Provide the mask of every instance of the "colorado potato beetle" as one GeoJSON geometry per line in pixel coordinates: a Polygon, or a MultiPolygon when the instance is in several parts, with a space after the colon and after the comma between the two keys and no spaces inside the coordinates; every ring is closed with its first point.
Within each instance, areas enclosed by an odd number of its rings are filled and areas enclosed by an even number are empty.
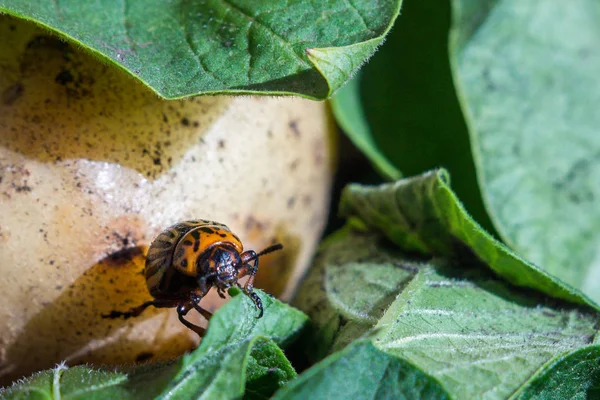
{"type": "Polygon", "coordinates": [[[149,248],[145,265],[144,273],[148,289],[154,300],[146,302],[127,311],[113,311],[102,318],[127,318],[139,316],[149,306],[160,308],[176,307],[179,320],[187,327],[202,336],[205,332],[204,328],[194,325],[183,317],[193,308],[208,320],[213,315],[198,304],[212,287],[216,287],[218,295],[225,299],[224,291],[236,284],[253,301],[259,311],[258,319],[262,317],[263,309],[261,300],[253,290],[253,284],[258,268],[258,260],[261,256],[283,248],[282,244],[275,244],[258,253],[252,250],[244,251],[240,239],[225,225],[217,222],[205,220],[192,220],[175,224],[158,235],[149,248]],[[237,281],[246,276],[250,277],[243,286],[237,281]]]}

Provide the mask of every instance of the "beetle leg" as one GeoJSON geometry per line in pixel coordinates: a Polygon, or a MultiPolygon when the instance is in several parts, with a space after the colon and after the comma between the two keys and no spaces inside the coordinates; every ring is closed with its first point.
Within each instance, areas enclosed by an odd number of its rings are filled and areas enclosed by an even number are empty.
{"type": "Polygon", "coordinates": [[[251,251],[244,252],[241,256],[244,263],[243,267],[238,270],[238,280],[245,276],[249,276],[249,278],[245,284],[244,288],[252,291],[253,287],[254,280],[258,270],[258,259],[254,251],[250,250],[251,251]],[[249,262],[246,260],[252,260],[249,262]]]}
{"type": "Polygon", "coordinates": [[[195,310],[199,313],[208,321],[209,321],[213,314],[199,305],[199,303],[205,294],[201,295],[200,295],[196,293],[192,294],[190,299],[195,310]]]}
{"type": "Polygon", "coordinates": [[[203,276],[197,280],[199,290],[203,293],[202,296],[203,296],[209,291],[212,284],[209,284],[208,279],[213,277],[217,275],[216,273],[211,273],[213,274],[208,274],[205,276],[203,276]]]}
{"type": "Polygon", "coordinates": [[[263,318],[262,317],[264,313],[262,302],[259,296],[254,292],[252,288],[249,289],[245,287],[241,287],[242,291],[251,299],[259,311],[259,315],[257,317],[257,319],[263,318]]]}
{"type": "Polygon", "coordinates": [[[125,312],[121,311],[114,310],[107,314],[101,314],[102,318],[116,319],[117,318],[122,317],[126,319],[139,316],[145,309],[151,306],[158,308],[164,308],[175,307],[177,304],[177,300],[170,300],[160,299],[158,300],[148,301],[144,303],[125,312]]]}
{"type": "Polygon", "coordinates": [[[254,303],[260,312],[257,318],[261,318],[264,312],[261,299],[253,290],[253,286],[254,280],[258,270],[258,259],[255,252],[250,250],[242,254],[242,259],[244,262],[244,266],[238,270],[238,279],[239,279],[245,276],[250,276],[242,288],[241,289],[254,303]],[[249,262],[245,261],[247,260],[252,260],[249,262]]]}
{"type": "Polygon", "coordinates": [[[203,337],[206,331],[206,329],[193,324],[186,320],[184,317],[191,309],[191,308],[195,308],[192,300],[182,300],[177,307],[178,317],[181,323],[191,330],[197,333],[201,337],[203,337]]]}

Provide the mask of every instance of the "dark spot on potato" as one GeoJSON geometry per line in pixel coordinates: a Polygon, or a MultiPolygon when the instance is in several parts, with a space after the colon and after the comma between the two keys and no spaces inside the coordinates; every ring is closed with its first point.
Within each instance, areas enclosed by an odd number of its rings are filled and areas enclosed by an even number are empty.
{"type": "Polygon", "coordinates": [[[32,38],[27,44],[27,49],[53,48],[51,49],[64,50],[70,46],[67,43],[57,37],[48,35],[41,34],[32,38]]]}
{"type": "Polygon", "coordinates": [[[289,166],[289,169],[292,171],[296,170],[296,169],[301,161],[297,159],[293,161],[292,161],[289,166]]]}
{"type": "Polygon", "coordinates": [[[305,207],[309,207],[312,202],[312,197],[309,195],[305,195],[302,200],[303,204],[305,207]]]}
{"type": "Polygon", "coordinates": [[[245,226],[248,231],[252,230],[253,229],[262,230],[265,228],[264,224],[257,219],[252,216],[248,216],[246,220],[245,226]]]}
{"type": "Polygon", "coordinates": [[[298,121],[296,120],[293,120],[289,121],[288,125],[295,137],[299,138],[301,135],[301,133],[298,127],[298,121]]]}
{"type": "Polygon", "coordinates": [[[32,188],[26,184],[24,185],[19,186],[19,185],[12,184],[12,186],[18,193],[23,192],[31,192],[32,190],[32,188]]]}
{"type": "Polygon", "coordinates": [[[63,86],[74,81],[74,78],[71,72],[67,70],[62,70],[55,78],[55,82],[63,86]]]}
{"type": "Polygon", "coordinates": [[[137,247],[125,248],[119,250],[108,255],[105,260],[106,264],[113,267],[120,267],[125,265],[135,258],[143,254],[142,250],[139,246],[135,246],[137,247]]]}
{"type": "Polygon", "coordinates": [[[292,209],[293,208],[296,201],[296,197],[290,197],[288,200],[287,205],[288,209],[292,209]]]}
{"type": "Polygon", "coordinates": [[[219,149],[224,149],[225,147],[225,142],[224,140],[220,140],[219,139],[218,144],[219,149]]]}
{"type": "Polygon", "coordinates": [[[2,95],[2,100],[3,104],[8,106],[13,104],[16,100],[22,96],[24,92],[24,86],[20,83],[15,83],[5,90],[2,95]]]}
{"type": "Polygon", "coordinates": [[[185,117],[181,119],[181,124],[187,127],[188,126],[190,125],[190,120],[187,118],[185,117]]]}
{"type": "Polygon", "coordinates": [[[141,352],[143,353],[139,353],[136,358],[136,362],[143,362],[152,358],[155,355],[151,352],[141,352]]]}

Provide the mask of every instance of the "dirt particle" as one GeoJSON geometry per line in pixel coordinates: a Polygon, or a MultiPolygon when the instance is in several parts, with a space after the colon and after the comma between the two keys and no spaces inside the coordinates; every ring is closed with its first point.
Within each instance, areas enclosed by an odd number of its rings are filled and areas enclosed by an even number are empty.
{"type": "Polygon", "coordinates": [[[218,144],[219,149],[224,149],[225,147],[226,142],[224,140],[220,140],[219,139],[218,144]]]}
{"type": "Polygon", "coordinates": [[[312,201],[312,197],[309,195],[305,195],[302,200],[303,204],[305,207],[309,207],[311,205],[312,201]]]}
{"type": "Polygon", "coordinates": [[[287,207],[288,209],[292,209],[294,206],[296,201],[296,197],[292,196],[294,197],[290,197],[287,202],[287,207]]]}
{"type": "Polygon", "coordinates": [[[264,224],[257,219],[252,216],[248,216],[246,220],[245,226],[248,231],[255,229],[259,230],[263,230],[265,228],[264,224]]]}
{"type": "Polygon", "coordinates": [[[289,121],[288,125],[295,137],[299,138],[301,135],[301,133],[298,127],[298,121],[296,120],[293,120],[289,121]]]}
{"type": "Polygon", "coordinates": [[[17,185],[13,183],[11,183],[11,187],[18,193],[25,192],[31,192],[32,190],[32,189],[28,184],[27,186],[27,182],[24,183],[26,184],[21,185],[17,185]]]}
{"type": "Polygon", "coordinates": [[[289,166],[290,171],[292,171],[296,170],[300,162],[301,161],[297,159],[293,161],[292,161],[289,166]]]}
{"type": "Polygon", "coordinates": [[[16,100],[22,96],[24,92],[24,86],[20,83],[15,83],[5,90],[2,95],[2,101],[5,105],[9,106],[13,104],[16,100]]]}
{"type": "Polygon", "coordinates": [[[137,247],[125,248],[120,250],[112,253],[105,258],[105,263],[111,266],[116,267],[124,266],[136,257],[138,257],[143,254],[142,250],[139,246],[135,246],[137,247]]]}
{"type": "Polygon", "coordinates": [[[74,81],[74,78],[71,72],[67,70],[63,69],[55,78],[55,82],[59,84],[64,86],[74,81]]]}
{"type": "Polygon", "coordinates": [[[142,352],[138,354],[136,358],[136,362],[143,362],[153,357],[155,355],[151,352],[142,352]]]}

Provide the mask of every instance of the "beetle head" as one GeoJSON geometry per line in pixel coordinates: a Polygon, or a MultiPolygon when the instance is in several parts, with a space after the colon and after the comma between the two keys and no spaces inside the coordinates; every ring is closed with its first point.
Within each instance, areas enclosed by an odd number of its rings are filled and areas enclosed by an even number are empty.
{"type": "Polygon", "coordinates": [[[215,276],[213,284],[219,288],[225,290],[234,285],[238,279],[238,266],[242,265],[241,257],[238,251],[232,246],[224,244],[226,245],[220,245],[215,248],[211,255],[211,263],[214,269],[215,276]]]}

